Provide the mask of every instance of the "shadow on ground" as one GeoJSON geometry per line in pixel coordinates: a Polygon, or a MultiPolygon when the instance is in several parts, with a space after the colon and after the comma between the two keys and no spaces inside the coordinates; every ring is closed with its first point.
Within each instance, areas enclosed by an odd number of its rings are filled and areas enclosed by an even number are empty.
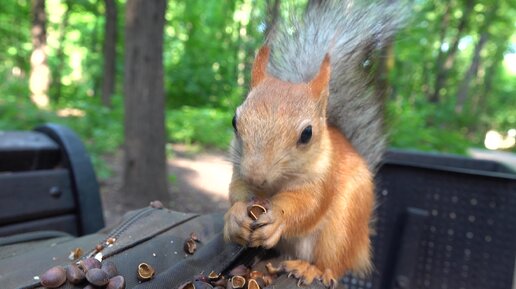
{"type": "MultiPolygon", "coordinates": [[[[169,190],[172,202],[166,206],[173,210],[185,212],[200,213],[220,212],[226,210],[228,206],[227,191],[231,175],[231,166],[224,153],[214,151],[204,152],[197,154],[189,153],[187,147],[180,145],[171,145],[175,156],[168,161],[168,172],[171,177],[169,190]]],[[[101,193],[105,218],[107,227],[113,224],[129,209],[123,206],[118,198],[123,195],[120,191],[122,186],[122,172],[123,156],[121,151],[113,155],[106,157],[107,162],[110,166],[113,172],[113,176],[108,180],[101,182],[101,193]]],[[[142,199],[146,198],[142,193],[142,199]]]]}

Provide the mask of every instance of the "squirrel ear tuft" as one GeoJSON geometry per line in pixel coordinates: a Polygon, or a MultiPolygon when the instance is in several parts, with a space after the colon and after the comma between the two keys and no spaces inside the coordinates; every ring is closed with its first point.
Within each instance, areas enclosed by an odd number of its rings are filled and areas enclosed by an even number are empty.
{"type": "Polygon", "coordinates": [[[318,98],[324,94],[322,93],[327,93],[329,84],[330,76],[330,59],[328,54],[326,54],[323,60],[318,73],[309,83],[309,86],[314,97],[318,98]]]}
{"type": "Polygon", "coordinates": [[[267,75],[267,67],[269,60],[269,58],[270,50],[268,46],[265,45],[260,48],[256,57],[252,68],[251,87],[252,88],[256,87],[267,75]]]}

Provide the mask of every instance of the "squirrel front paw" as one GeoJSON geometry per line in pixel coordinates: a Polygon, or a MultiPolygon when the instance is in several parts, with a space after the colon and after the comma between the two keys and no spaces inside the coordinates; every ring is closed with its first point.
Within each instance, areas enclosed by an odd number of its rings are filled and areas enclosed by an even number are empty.
{"type": "Polygon", "coordinates": [[[259,216],[257,220],[252,223],[251,226],[252,231],[251,233],[249,247],[263,247],[269,249],[273,247],[277,244],[281,237],[283,232],[284,227],[283,218],[281,214],[276,214],[276,210],[270,209],[265,213],[259,216]]]}
{"type": "Polygon", "coordinates": [[[247,211],[247,205],[243,202],[235,202],[232,206],[226,213],[224,216],[225,225],[224,223],[224,237],[226,241],[230,241],[245,246],[249,244],[251,233],[251,225],[253,221],[249,217],[247,211]]]}

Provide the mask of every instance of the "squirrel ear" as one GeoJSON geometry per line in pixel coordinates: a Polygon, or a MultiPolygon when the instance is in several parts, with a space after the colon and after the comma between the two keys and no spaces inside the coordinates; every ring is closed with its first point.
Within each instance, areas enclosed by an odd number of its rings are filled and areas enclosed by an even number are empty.
{"type": "Polygon", "coordinates": [[[252,88],[256,87],[267,75],[267,67],[269,60],[269,56],[270,50],[268,46],[265,45],[260,48],[256,57],[252,68],[251,87],[252,88]]]}
{"type": "Polygon", "coordinates": [[[309,83],[309,86],[311,90],[313,96],[318,98],[326,91],[327,93],[330,77],[330,59],[328,54],[326,54],[323,60],[318,73],[309,83]]]}

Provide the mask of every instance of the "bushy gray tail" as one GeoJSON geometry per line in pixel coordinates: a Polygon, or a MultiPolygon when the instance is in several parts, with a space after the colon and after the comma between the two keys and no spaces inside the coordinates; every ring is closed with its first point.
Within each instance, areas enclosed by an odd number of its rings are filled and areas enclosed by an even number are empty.
{"type": "Polygon", "coordinates": [[[383,102],[368,86],[369,77],[364,70],[364,61],[373,50],[383,46],[402,24],[404,17],[399,5],[374,3],[362,4],[352,0],[322,0],[310,4],[302,18],[282,23],[275,28],[267,41],[272,53],[268,69],[271,74],[283,80],[297,83],[310,81],[316,74],[326,53],[330,54],[331,66],[330,97],[328,107],[328,117],[329,123],[339,128],[368,163],[370,168],[375,171],[385,148],[386,136],[383,130],[383,102]]]}

